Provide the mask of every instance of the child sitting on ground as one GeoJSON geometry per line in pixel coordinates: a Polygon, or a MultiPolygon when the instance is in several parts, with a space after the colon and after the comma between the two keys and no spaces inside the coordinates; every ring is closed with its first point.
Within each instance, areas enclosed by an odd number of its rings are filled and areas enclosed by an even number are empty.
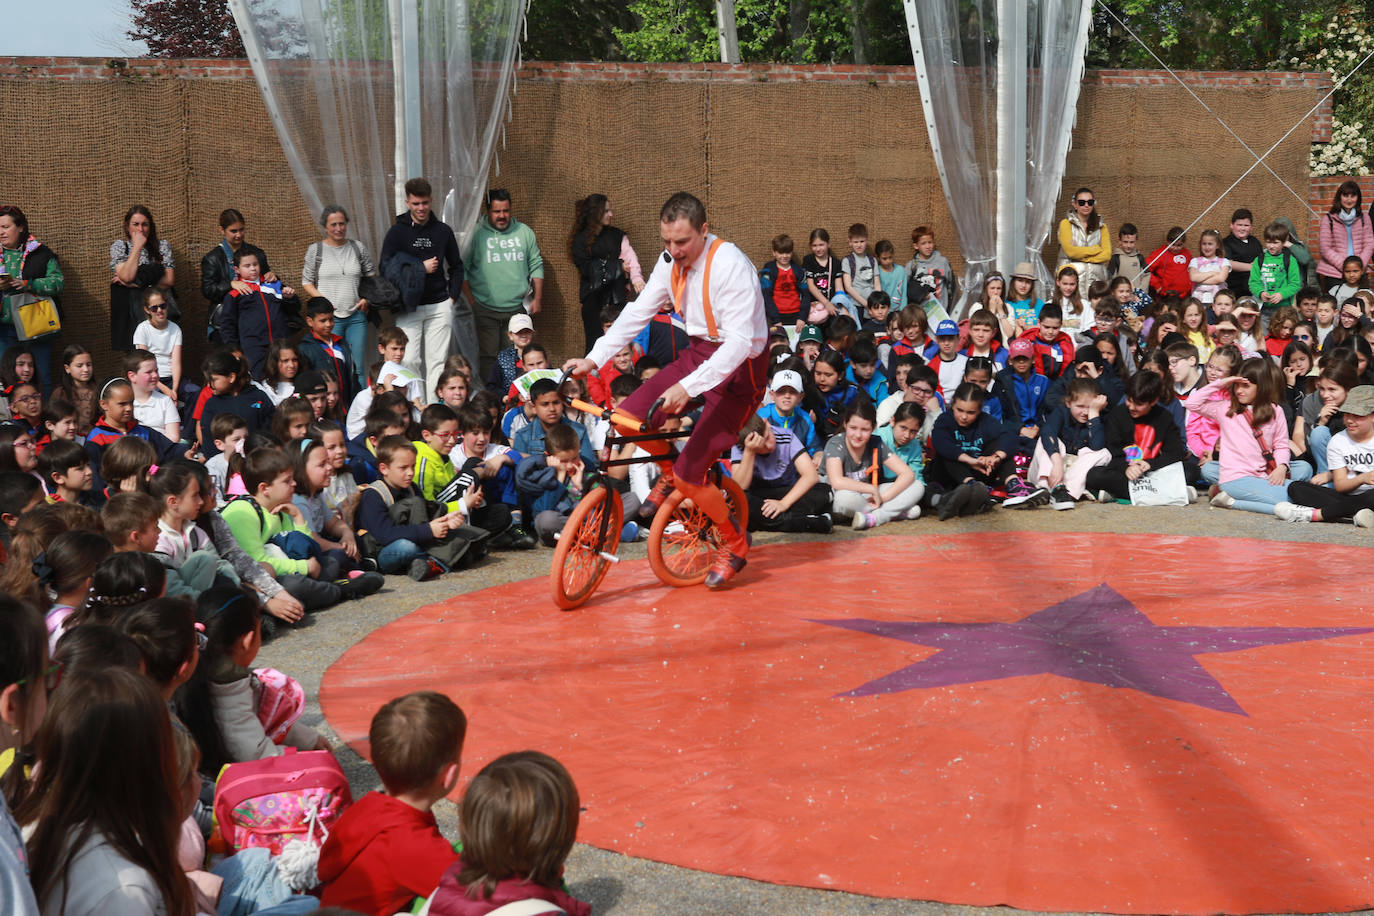
{"type": "Polygon", "coordinates": [[[1107,407],[1107,399],[1093,378],[1074,378],[1066,387],[1062,404],[1051,410],[1037,437],[1027,476],[1029,483],[1050,491],[1050,504],[1056,510],[1071,510],[1085,494],[1087,473],[1090,469],[1107,463],[1111,456],[1106,450],[1105,427],[1100,415],[1107,407]]]}
{"type": "MultiPolygon", "coordinates": [[[[573,509],[587,491],[592,466],[581,452],[580,441],[585,441],[585,432],[579,440],[579,432],[570,425],[556,423],[547,428],[540,451],[526,455],[516,467],[516,485],[533,518],[535,534],[545,546],[555,546],[556,536],[562,529],[573,509]]],[[[621,541],[637,540],[639,529],[635,521],[626,521],[622,529],[621,541]]]]}
{"type": "Polygon", "coordinates": [[[1012,457],[1016,448],[1014,436],[982,408],[988,394],[977,385],[966,381],[959,386],[950,402],[950,409],[941,414],[934,424],[931,440],[935,455],[934,468],[941,482],[953,488],[937,502],[939,518],[943,521],[951,517],[977,514],[988,509],[991,489],[1004,486],[1007,497],[1003,505],[1009,508],[1039,506],[1049,501],[1049,493],[1042,488],[1032,488],[1017,476],[1012,457]]]}
{"type": "Polygon", "coordinates": [[[204,364],[207,386],[211,394],[204,404],[200,414],[199,439],[202,453],[210,459],[219,453],[212,431],[213,419],[221,413],[233,413],[246,421],[250,432],[269,429],[272,420],[274,409],[268,396],[259,389],[249,384],[249,376],[244,370],[243,361],[227,350],[222,349],[213,352],[207,357],[204,364]]]}
{"type": "Polygon", "coordinates": [[[526,534],[518,538],[513,528],[511,507],[501,502],[488,503],[477,473],[483,462],[482,457],[465,458],[461,469],[450,460],[452,452],[461,435],[459,417],[452,409],[442,405],[429,405],[421,414],[421,440],[412,443],[418,452],[415,476],[419,489],[426,500],[441,503],[448,511],[461,514],[470,524],[484,529],[492,534],[491,549],[497,549],[517,546],[521,549],[533,548],[536,542],[526,534]]]}
{"type": "Polygon", "coordinates": [[[865,336],[857,339],[849,350],[850,364],[848,374],[849,380],[854,381],[875,405],[880,402],[889,395],[888,381],[885,373],[878,372],[878,354],[877,347],[871,339],[865,336]]]}
{"type": "Polygon", "coordinates": [[[159,525],[161,510],[156,499],[143,491],[115,494],[101,509],[101,519],[105,534],[117,552],[135,551],[151,553],[155,551],[160,534],[159,525]]]}
{"type": "Polygon", "coordinates": [[[814,463],[800,440],[789,431],[778,432],[756,413],[746,421],[732,454],[731,476],[744,489],[749,505],[749,530],[829,533],[833,526],[830,514],[831,490],[820,479],[814,463]]]}
{"type": "Polygon", "coordinates": [[[175,401],[159,390],[158,368],[156,357],[148,351],[136,350],[125,355],[123,363],[124,373],[133,388],[134,395],[133,408],[136,422],[163,435],[172,443],[180,440],[180,419],[175,401]]]}
{"type": "Polygon", "coordinates": [[[429,897],[459,855],[440,833],[432,810],[435,803],[449,794],[457,785],[467,724],[463,711],[448,697],[433,691],[420,691],[387,702],[373,717],[369,731],[370,755],[385,792],[370,791],[344,811],[321,848],[317,874],[323,886],[321,905],[372,914],[390,914],[408,911],[416,897],[429,897]]]}
{"type": "Polygon", "coordinates": [[[1151,472],[1183,460],[1184,446],[1181,434],[1168,410],[1159,404],[1164,392],[1165,380],[1158,372],[1140,371],[1126,381],[1124,401],[1110,410],[1105,421],[1106,448],[1112,457],[1108,464],[1091,468],[1086,479],[1086,486],[1102,502],[1130,499],[1129,483],[1151,472]]]}
{"type": "Polygon", "coordinates": [[[871,401],[859,400],[847,407],[841,417],[841,431],[826,443],[824,458],[827,479],[833,490],[834,515],[850,519],[854,530],[865,530],[892,521],[918,517],[923,487],[917,483],[913,470],[875,434],[876,414],[871,401]],[[894,480],[886,485],[882,483],[884,467],[893,474],[894,480]]]}
{"type": "MultiPolygon", "coordinates": [[[[567,770],[553,758],[536,751],[523,751],[498,757],[479,772],[465,791],[460,812],[461,859],[446,870],[432,899],[431,916],[470,916],[474,913],[489,913],[502,906],[520,901],[546,901],[570,916],[591,916],[591,907],[562,890],[563,865],[575,842],[580,808],[578,792],[567,770]]],[[[550,907],[525,912],[556,912],[550,907]]]]}
{"type": "Polygon", "coordinates": [[[51,493],[50,501],[76,503],[88,506],[93,480],[93,472],[90,466],[90,457],[82,447],[73,441],[59,439],[50,443],[38,457],[38,470],[51,493]]]}
{"type": "Polygon", "coordinates": [[[476,539],[462,538],[467,545],[479,545],[470,549],[462,545],[454,545],[444,553],[450,562],[443,562],[426,550],[452,544],[451,534],[456,537],[463,520],[460,513],[450,513],[426,520],[396,521],[391,511],[410,496],[424,505],[423,497],[413,484],[416,462],[416,447],[399,434],[383,437],[376,445],[379,479],[362,488],[358,506],[356,527],[359,536],[369,535],[377,547],[375,559],[381,572],[388,574],[405,570],[414,581],[427,581],[448,572],[458,560],[473,561],[485,553],[485,546],[476,539]]]}

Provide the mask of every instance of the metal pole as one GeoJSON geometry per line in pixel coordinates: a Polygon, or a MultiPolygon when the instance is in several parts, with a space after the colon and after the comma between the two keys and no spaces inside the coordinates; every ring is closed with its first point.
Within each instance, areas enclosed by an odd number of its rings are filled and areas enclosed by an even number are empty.
{"type": "Polygon", "coordinates": [[[1026,185],[1027,143],[1027,61],[1026,52],[1028,7],[1023,0],[997,0],[998,45],[996,54],[997,66],[997,120],[996,215],[995,245],[1001,270],[1010,271],[1024,255],[1026,218],[1028,203],[1026,185]]]}
{"type": "Polygon", "coordinates": [[[419,67],[420,59],[417,0],[390,0],[389,7],[391,26],[394,84],[395,156],[395,192],[397,212],[405,210],[404,182],[411,177],[416,177],[422,174],[419,67]]]}
{"type": "Polygon", "coordinates": [[[715,4],[721,59],[723,63],[733,64],[740,63],[734,0],[716,0],[715,4]]]}

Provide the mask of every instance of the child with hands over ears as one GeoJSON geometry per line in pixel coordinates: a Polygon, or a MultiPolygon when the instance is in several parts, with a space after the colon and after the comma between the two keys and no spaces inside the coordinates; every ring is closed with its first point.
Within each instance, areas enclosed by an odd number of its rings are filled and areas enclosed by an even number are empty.
{"type": "Polygon", "coordinates": [[[918,504],[924,487],[914,486],[916,478],[911,468],[875,435],[876,411],[872,403],[864,399],[850,404],[841,415],[841,432],[826,443],[824,458],[827,479],[834,493],[833,506],[835,515],[851,518],[854,530],[866,530],[892,521],[919,517],[918,504]],[[895,479],[887,485],[882,484],[882,468],[891,471],[895,479]]]}
{"type": "Polygon", "coordinates": [[[749,529],[754,530],[827,533],[834,527],[829,513],[831,502],[830,488],[821,482],[814,463],[801,440],[790,430],[776,430],[761,416],[755,414],[747,420],[732,454],[731,475],[744,490],[749,504],[749,529]]]}

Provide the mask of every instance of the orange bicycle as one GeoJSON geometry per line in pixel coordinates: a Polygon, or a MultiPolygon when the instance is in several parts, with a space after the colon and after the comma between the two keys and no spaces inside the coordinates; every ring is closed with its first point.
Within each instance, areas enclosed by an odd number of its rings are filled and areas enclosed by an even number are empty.
{"type": "MultiPolygon", "coordinates": [[[[558,537],[549,578],[555,602],[563,609],[577,608],[594,593],[612,564],[619,562],[617,554],[624,517],[622,499],[601,468],[595,470],[589,487],[570,515],[558,537]]],[[[676,487],[654,514],[646,548],[651,567],[665,586],[684,587],[703,583],[724,538],[713,521],[676,487]]],[[[619,444],[650,441],[670,441],[669,453],[658,457],[649,455],[607,461],[604,468],[654,462],[665,470],[671,469],[678,452],[674,441],[691,434],[686,431],[664,431],[619,410],[569,398],[569,406],[588,415],[607,419],[620,433],[613,441],[619,444]]],[[[721,489],[741,532],[747,528],[748,505],[742,488],[715,463],[709,473],[711,483],[721,489]]],[[[649,416],[655,415],[662,401],[651,406],[649,416]]]]}

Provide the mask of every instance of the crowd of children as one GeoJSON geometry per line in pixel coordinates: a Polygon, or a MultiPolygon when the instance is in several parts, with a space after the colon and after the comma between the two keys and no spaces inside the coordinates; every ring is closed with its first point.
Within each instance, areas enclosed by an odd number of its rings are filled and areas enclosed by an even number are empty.
{"type": "MultiPolygon", "coordinates": [[[[391,573],[424,581],[483,561],[490,552],[552,546],[577,500],[599,479],[623,493],[629,519],[654,490],[655,465],[607,462],[644,454],[599,416],[571,411],[570,396],[609,407],[626,400],[686,342],[680,320],[665,314],[588,378],[562,382],[528,315],[515,314],[488,378],[452,356],[433,386],[405,368],[406,333],[382,327],[371,360],[334,332],[333,304],[315,296],[296,322],[283,304],[294,291],[261,280],[257,253],[245,247],[235,254],[236,282],[214,320],[218,339],[193,381],[162,292],[144,290],[134,346],[109,378],[78,343],[61,353],[61,377],[45,387],[32,351],[22,343],[0,353],[0,715],[9,727],[0,738],[0,898],[7,913],[303,913],[319,901],[254,873],[242,853],[206,872],[207,808],[200,775],[296,749],[328,753],[329,742],[295,719],[283,722],[263,711],[282,697],[281,673],[252,668],[263,639],[329,606],[375,593],[391,573]]],[[[861,531],[931,513],[942,520],[1005,508],[1070,510],[1081,500],[1212,504],[1302,522],[1350,520],[1374,528],[1374,298],[1358,255],[1322,291],[1311,286],[1281,222],[1249,240],[1250,213],[1237,210],[1230,235],[1202,231],[1196,257],[1176,227],[1150,255],[1138,253],[1135,227],[1122,224],[1106,278],[1087,282],[1067,263],[1043,291],[1029,262],[962,288],[929,227],[916,227],[905,267],[887,239],[871,248],[863,224],[849,226],[847,254],[832,253],[827,231],[816,229],[799,264],[788,235],[772,239],[774,258],[759,271],[771,332],[768,394],[724,461],[748,497],[751,529],[825,534],[840,520],[861,531]]],[[[550,912],[589,913],[560,883],[580,811],[571,776],[552,758],[530,751],[492,761],[463,796],[461,855],[439,834],[430,808],[456,788],[467,719],[447,697],[419,692],[386,704],[372,721],[371,750],[383,787],[344,810],[321,848],[315,891],[325,905],[390,914],[431,896],[431,912],[477,916],[522,898],[546,901],[550,912]]],[[[621,538],[642,536],[631,520],[621,538]]]]}

